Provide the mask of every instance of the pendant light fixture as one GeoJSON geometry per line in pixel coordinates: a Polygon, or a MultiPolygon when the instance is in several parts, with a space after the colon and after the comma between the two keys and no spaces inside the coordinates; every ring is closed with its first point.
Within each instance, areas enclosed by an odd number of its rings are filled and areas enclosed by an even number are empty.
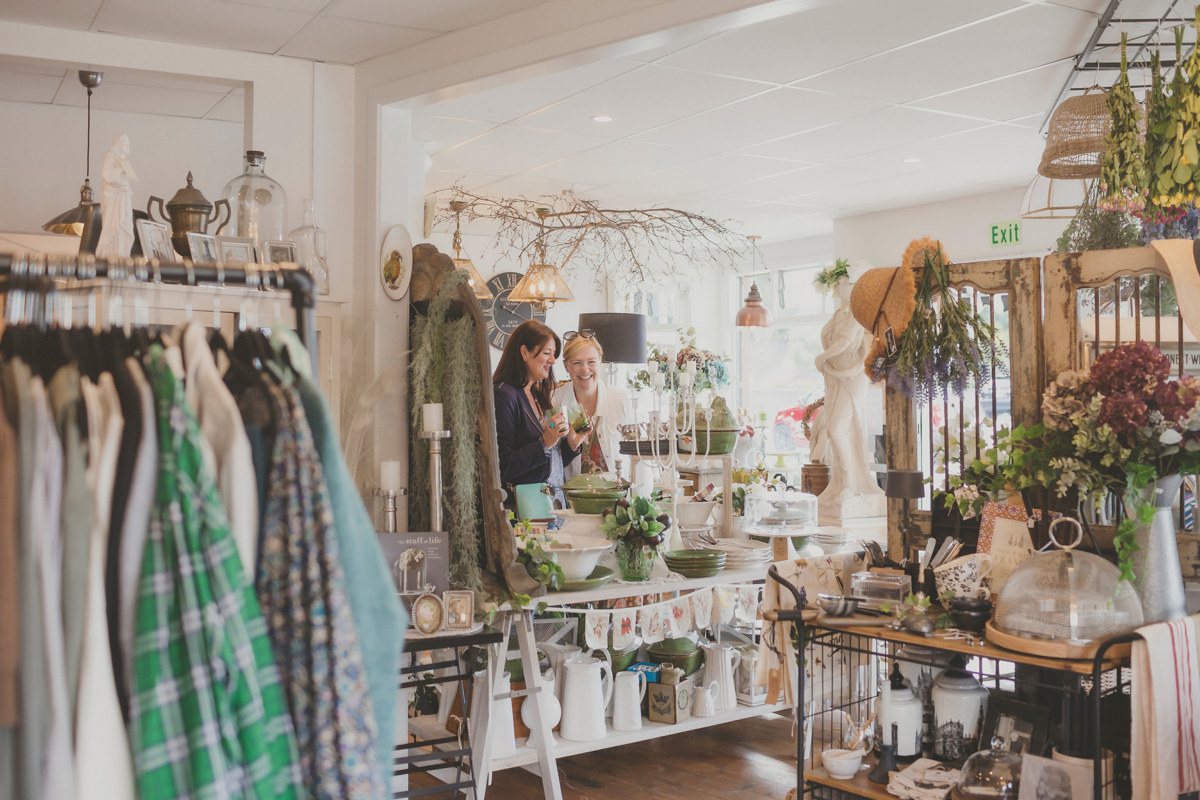
{"type": "MultiPolygon", "coordinates": [[[[508,299],[513,302],[529,302],[541,309],[551,307],[557,302],[571,302],[575,299],[558,270],[551,264],[546,263],[544,233],[538,237],[538,261],[532,264],[524,276],[513,289],[508,299]]],[[[535,211],[542,222],[550,214],[549,208],[539,208],[535,211]]]]}
{"type": "MultiPolygon", "coordinates": [[[[735,327],[770,327],[770,314],[764,304],[756,283],[752,282],[751,288],[745,300],[745,304],[737,313],[735,320],[735,327]]],[[[757,242],[761,237],[757,235],[752,235],[747,237],[751,244],[752,254],[752,273],[756,271],[757,242]]]]}
{"type": "Polygon", "coordinates": [[[467,282],[474,292],[476,298],[481,301],[493,299],[493,295],[487,284],[469,258],[464,258],[462,254],[462,241],[460,229],[460,219],[461,213],[467,206],[466,201],[454,200],[449,202],[449,206],[456,216],[456,226],[452,244],[454,252],[453,261],[455,268],[466,272],[468,276],[467,282]]]}
{"type": "MultiPolygon", "coordinates": [[[[87,89],[87,132],[85,158],[85,179],[80,190],[80,200],[78,204],[67,211],[55,217],[43,225],[43,231],[81,236],[87,223],[91,222],[94,230],[98,233],[99,229],[100,204],[95,201],[93,191],[90,185],[90,133],[91,99],[94,89],[100,85],[104,72],[84,70],[79,70],[78,75],[79,82],[87,89]]],[[[82,245],[81,252],[85,252],[82,245]]]]}

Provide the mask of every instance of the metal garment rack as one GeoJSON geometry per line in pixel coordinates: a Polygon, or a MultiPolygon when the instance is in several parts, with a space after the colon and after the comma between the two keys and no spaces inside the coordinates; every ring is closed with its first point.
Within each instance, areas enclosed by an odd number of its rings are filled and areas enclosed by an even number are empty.
{"type": "Polygon", "coordinates": [[[0,253],[0,291],[7,292],[15,277],[38,280],[107,278],[115,282],[127,281],[135,283],[196,286],[201,283],[254,288],[265,291],[288,291],[296,317],[296,333],[309,353],[314,375],[318,373],[315,316],[315,284],[310,271],[297,265],[246,265],[242,266],[196,265],[189,261],[178,263],[165,263],[143,259],[99,259],[86,254],[64,256],[39,254],[17,255],[0,253]]]}

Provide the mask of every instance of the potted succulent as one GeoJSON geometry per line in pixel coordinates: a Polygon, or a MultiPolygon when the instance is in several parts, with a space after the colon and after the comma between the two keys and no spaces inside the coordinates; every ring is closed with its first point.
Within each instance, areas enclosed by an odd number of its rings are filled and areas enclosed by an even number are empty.
{"type": "Polygon", "coordinates": [[[636,496],[631,500],[619,499],[613,508],[605,511],[602,517],[600,528],[607,538],[617,543],[616,554],[623,581],[643,581],[648,579],[657,550],[657,546],[664,541],[671,524],[670,515],[661,512],[657,505],[648,497],[636,496]]]}

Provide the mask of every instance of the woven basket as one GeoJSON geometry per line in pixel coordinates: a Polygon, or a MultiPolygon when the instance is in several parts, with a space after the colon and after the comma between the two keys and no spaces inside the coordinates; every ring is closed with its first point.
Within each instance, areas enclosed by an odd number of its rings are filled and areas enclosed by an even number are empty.
{"type": "Polygon", "coordinates": [[[1111,117],[1107,108],[1107,91],[1093,85],[1081,96],[1068,98],[1057,107],[1050,118],[1047,135],[1047,141],[1037,173],[1049,178],[1094,178],[1100,176],[1100,163],[1105,150],[1105,137],[1111,125],[1111,117]]]}

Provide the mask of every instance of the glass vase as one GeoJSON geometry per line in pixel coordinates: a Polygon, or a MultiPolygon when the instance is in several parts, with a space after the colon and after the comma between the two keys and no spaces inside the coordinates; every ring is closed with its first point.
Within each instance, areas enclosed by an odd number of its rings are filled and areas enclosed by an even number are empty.
{"type": "Polygon", "coordinates": [[[222,197],[228,201],[230,208],[230,218],[228,226],[236,236],[253,239],[260,261],[264,261],[263,244],[268,241],[284,241],[286,230],[287,201],[285,191],[275,180],[264,173],[265,156],[262,151],[250,150],[245,153],[244,172],[227,183],[222,192],[222,197]]]}
{"type": "Polygon", "coordinates": [[[641,538],[633,540],[623,539],[618,541],[616,551],[617,563],[624,581],[644,581],[649,579],[653,563],[652,555],[647,546],[641,543],[641,538]]]}
{"type": "Polygon", "coordinates": [[[304,225],[290,232],[289,237],[297,246],[297,262],[308,270],[312,275],[319,294],[327,295],[331,292],[327,264],[326,236],[324,231],[316,225],[314,204],[314,200],[306,200],[304,206],[304,225]]]}
{"type": "Polygon", "coordinates": [[[1132,556],[1135,588],[1142,603],[1145,624],[1178,619],[1187,615],[1184,585],[1176,541],[1176,529],[1172,503],[1179,494],[1181,476],[1177,474],[1161,477],[1141,491],[1144,500],[1154,506],[1154,516],[1149,524],[1138,526],[1135,540],[1139,548],[1132,556]]]}

